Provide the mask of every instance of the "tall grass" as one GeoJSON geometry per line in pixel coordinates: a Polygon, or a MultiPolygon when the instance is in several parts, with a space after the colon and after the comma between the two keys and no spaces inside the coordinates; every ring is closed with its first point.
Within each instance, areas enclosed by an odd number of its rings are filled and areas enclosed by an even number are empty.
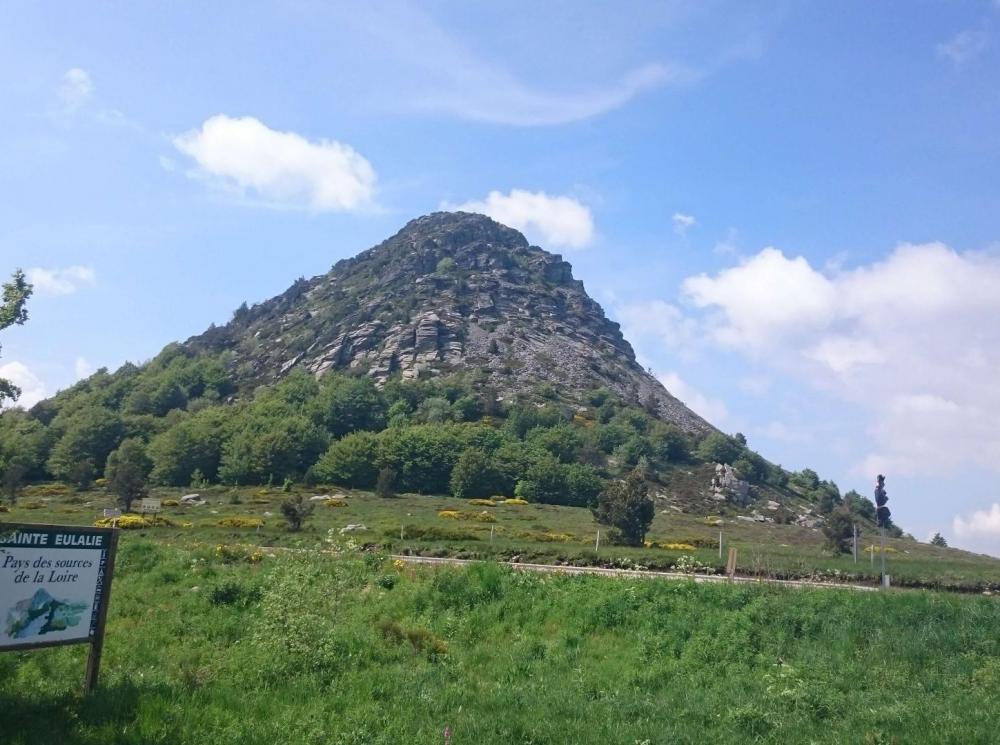
{"type": "Polygon", "coordinates": [[[993,598],[905,592],[876,594],[521,573],[491,563],[459,568],[403,567],[377,555],[283,555],[262,561],[222,559],[213,548],[188,550],[134,540],[124,543],[116,579],[100,691],[81,697],[84,647],[0,654],[0,741],[7,743],[441,743],[447,726],[455,743],[960,742],[994,742],[1000,723],[1000,604],[993,598]]]}

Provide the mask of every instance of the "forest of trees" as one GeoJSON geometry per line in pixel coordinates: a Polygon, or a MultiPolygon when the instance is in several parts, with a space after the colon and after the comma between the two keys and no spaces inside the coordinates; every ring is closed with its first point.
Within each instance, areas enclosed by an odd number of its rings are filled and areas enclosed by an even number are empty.
{"type": "Polygon", "coordinates": [[[462,376],[424,381],[391,380],[381,391],[364,375],[328,374],[319,380],[299,370],[276,384],[240,392],[227,371],[227,358],[194,353],[180,345],[172,345],[143,368],[128,364],[112,374],[104,370],[28,410],[11,409],[0,414],[0,474],[6,483],[57,479],[84,489],[111,472],[118,451],[127,446],[129,459],[147,463],[150,484],[172,486],[279,484],[289,481],[338,484],[347,487],[475,497],[506,495],[552,504],[593,505],[606,483],[636,469],[651,479],[680,463],[728,462],[748,481],[784,489],[790,483],[827,513],[843,504],[864,517],[874,509],[869,501],[852,492],[842,498],[837,487],[808,470],[790,475],[746,447],[746,438],[714,432],[698,440],[632,406],[625,405],[605,388],[592,390],[585,411],[532,399],[498,402],[494,391],[477,388],[462,376]]]}

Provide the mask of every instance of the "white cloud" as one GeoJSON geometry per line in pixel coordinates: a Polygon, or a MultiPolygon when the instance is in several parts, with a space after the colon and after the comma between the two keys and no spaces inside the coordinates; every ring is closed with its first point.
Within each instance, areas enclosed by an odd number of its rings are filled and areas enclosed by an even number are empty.
{"type": "Polygon", "coordinates": [[[956,537],[956,542],[972,550],[976,550],[1000,556],[1000,503],[993,503],[988,509],[975,511],[971,516],[967,517],[956,515],[953,521],[953,530],[956,537]]]}
{"type": "Polygon", "coordinates": [[[73,113],[89,101],[94,91],[94,86],[89,74],[85,70],[78,68],[73,68],[65,72],[57,92],[60,100],[66,113],[73,113]]]}
{"type": "Polygon", "coordinates": [[[272,206],[304,208],[313,211],[356,211],[370,206],[375,192],[376,174],[370,163],[349,145],[330,140],[310,141],[296,133],[273,130],[253,117],[234,118],[220,114],[207,119],[200,128],[174,138],[173,143],[178,150],[196,161],[199,175],[213,179],[216,183],[244,194],[250,192],[272,206]]]}
{"type": "Polygon", "coordinates": [[[21,394],[15,405],[28,408],[47,397],[48,393],[44,384],[27,366],[19,362],[15,361],[0,365],[0,378],[8,380],[21,389],[21,394]]]}
{"type": "Polygon", "coordinates": [[[688,230],[697,224],[696,218],[692,215],[676,212],[672,217],[673,229],[675,233],[683,237],[687,235],[688,230]]]}
{"type": "Polygon", "coordinates": [[[831,318],[837,294],[831,282],[811,268],[804,258],[787,259],[779,249],[767,248],[738,266],[725,270],[713,278],[704,274],[684,280],[683,291],[698,307],[719,309],[724,317],[712,328],[716,338],[726,345],[744,348],[764,348],[786,336],[794,335],[805,326],[822,325],[831,318]]]}
{"type": "Polygon", "coordinates": [[[472,201],[457,205],[443,204],[442,208],[454,211],[464,211],[485,214],[506,225],[522,231],[538,233],[546,246],[572,248],[581,248],[592,242],[594,235],[594,221],[589,208],[573,197],[555,195],[551,196],[543,192],[532,192],[520,189],[512,189],[508,195],[492,190],[484,200],[472,201]]]}
{"type": "Polygon", "coordinates": [[[65,295],[74,293],[84,285],[93,285],[96,280],[96,275],[92,267],[77,265],[63,268],[29,268],[26,272],[28,280],[39,293],[55,295],[65,295]]]}
{"type": "Polygon", "coordinates": [[[613,315],[622,324],[624,336],[628,339],[635,341],[643,337],[653,337],[669,348],[676,351],[683,356],[689,356],[697,345],[700,332],[697,322],[684,314],[682,310],[676,306],[661,300],[653,300],[614,306],[613,315]]]}
{"type": "Polygon", "coordinates": [[[984,29],[969,29],[958,33],[946,42],[941,43],[936,46],[936,51],[939,56],[948,59],[956,66],[962,66],[988,49],[992,40],[990,34],[984,29]]]}
{"type": "Polygon", "coordinates": [[[660,381],[669,392],[691,409],[708,421],[717,426],[728,418],[728,409],[722,400],[708,397],[700,391],[686,382],[674,371],[658,377],[660,381]]]}
{"type": "Polygon", "coordinates": [[[76,379],[79,380],[90,376],[93,372],[93,366],[82,356],[76,358],[74,365],[74,371],[76,379]]]}
{"type": "MultiPolygon", "coordinates": [[[[884,260],[847,271],[821,273],[802,257],[790,258],[772,247],[714,276],[702,275],[684,281],[685,296],[704,312],[695,319],[705,337],[785,372],[868,412],[875,449],[857,467],[857,471],[889,470],[901,474],[940,473],[969,463],[1000,471],[1000,391],[995,382],[1000,356],[1000,254],[958,252],[940,243],[900,245],[884,260]]],[[[664,314],[668,325],[683,323],[671,314],[664,314]]]]}

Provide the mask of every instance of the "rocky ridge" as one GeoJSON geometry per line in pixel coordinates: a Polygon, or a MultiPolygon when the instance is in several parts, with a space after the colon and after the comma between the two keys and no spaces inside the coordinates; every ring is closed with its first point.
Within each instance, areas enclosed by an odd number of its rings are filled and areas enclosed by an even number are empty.
{"type": "Polygon", "coordinates": [[[694,434],[710,431],[713,427],[685,406],[637,363],[633,349],[572,273],[572,266],[561,257],[529,244],[522,234],[481,215],[457,212],[432,214],[412,220],[398,234],[350,259],[339,261],[328,274],[296,281],[284,294],[250,307],[242,306],[228,325],[211,329],[185,343],[197,350],[230,351],[230,364],[240,380],[253,384],[271,383],[299,367],[319,376],[330,370],[352,370],[370,375],[380,386],[394,373],[406,379],[469,372],[480,388],[493,388],[501,399],[541,390],[568,403],[582,403],[586,392],[603,385],[625,399],[694,434]]]}

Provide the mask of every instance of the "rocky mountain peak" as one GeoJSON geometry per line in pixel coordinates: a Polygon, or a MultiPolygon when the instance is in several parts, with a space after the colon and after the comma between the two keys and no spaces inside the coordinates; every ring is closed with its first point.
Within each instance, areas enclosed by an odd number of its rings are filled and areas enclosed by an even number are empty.
{"type": "Polygon", "coordinates": [[[231,352],[231,363],[241,379],[251,383],[269,383],[300,367],[320,376],[331,370],[351,370],[371,376],[379,385],[397,373],[406,379],[461,373],[471,376],[479,387],[494,389],[501,397],[520,396],[555,397],[567,404],[581,403],[589,390],[602,386],[691,432],[704,432],[712,427],[672,396],[637,363],[631,345],[573,275],[571,265],[560,256],[530,245],[521,233],[480,214],[439,212],[414,219],[388,240],[336,265],[326,274],[294,283],[284,294],[249,308],[242,307],[227,326],[213,329],[186,342],[192,347],[231,352]]]}

